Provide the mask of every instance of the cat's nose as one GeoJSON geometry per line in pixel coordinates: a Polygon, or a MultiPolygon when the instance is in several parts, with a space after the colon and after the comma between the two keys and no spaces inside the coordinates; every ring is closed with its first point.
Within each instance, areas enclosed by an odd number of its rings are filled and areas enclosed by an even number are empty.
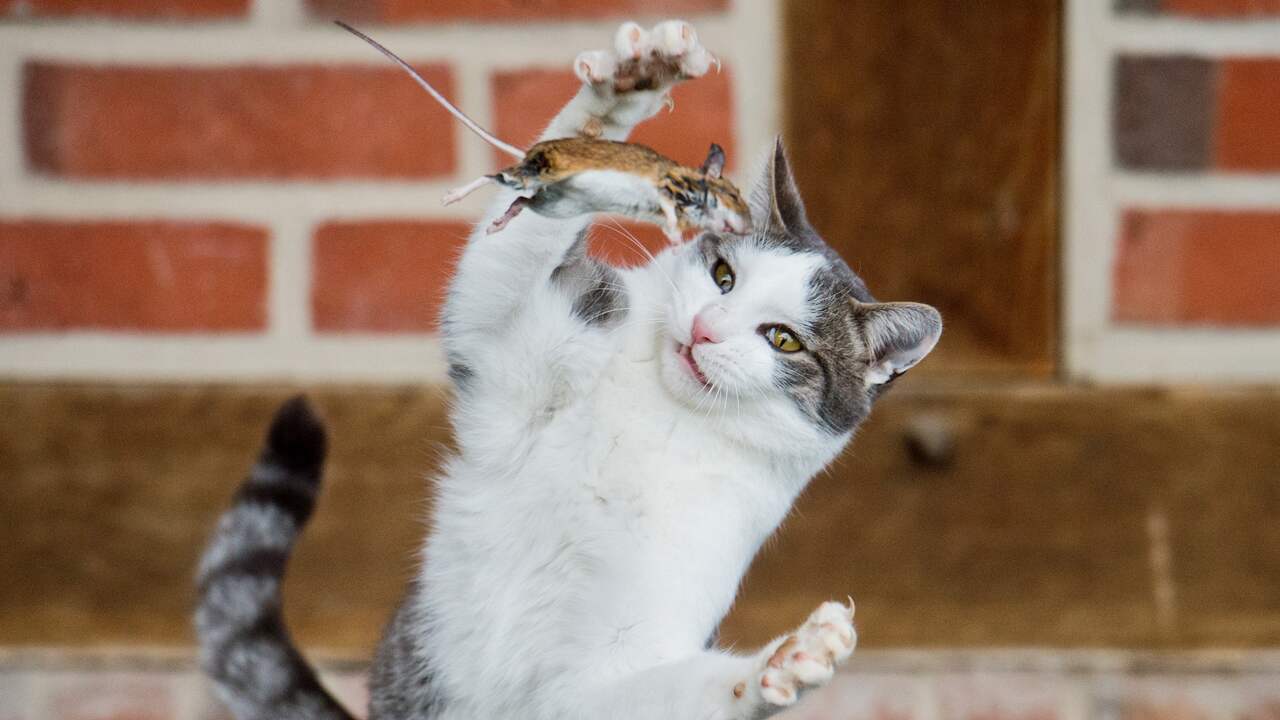
{"type": "Polygon", "coordinates": [[[695,316],[691,333],[692,345],[696,345],[702,343],[718,343],[722,339],[719,334],[715,332],[708,321],[707,312],[704,311],[695,316]]]}

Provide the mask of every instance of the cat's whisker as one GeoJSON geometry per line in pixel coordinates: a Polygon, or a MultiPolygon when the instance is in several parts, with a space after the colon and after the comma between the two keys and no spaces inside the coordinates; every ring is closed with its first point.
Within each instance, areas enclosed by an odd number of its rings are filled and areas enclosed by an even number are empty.
{"type": "Polygon", "coordinates": [[[611,217],[605,217],[603,227],[614,231],[649,259],[648,266],[656,269],[662,275],[677,297],[683,298],[683,294],[670,276],[657,260],[655,256],[649,251],[637,237],[623,226],[615,219],[611,217]]]}

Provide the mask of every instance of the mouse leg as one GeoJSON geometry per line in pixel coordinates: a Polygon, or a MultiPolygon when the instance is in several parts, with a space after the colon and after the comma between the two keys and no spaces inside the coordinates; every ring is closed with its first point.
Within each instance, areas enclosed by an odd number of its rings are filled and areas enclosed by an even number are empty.
{"type": "Polygon", "coordinates": [[[493,176],[485,175],[463,186],[454,189],[445,194],[442,199],[443,205],[450,205],[456,203],[487,184],[493,182],[497,182],[493,176]]]}
{"type": "Polygon", "coordinates": [[[684,239],[682,230],[680,228],[675,206],[674,202],[667,200],[660,200],[659,204],[665,220],[663,227],[664,233],[671,244],[676,245],[682,243],[684,239]]]}
{"type": "Polygon", "coordinates": [[[525,209],[531,202],[530,198],[522,196],[515,198],[504,214],[493,221],[491,225],[487,228],[487,234],[493,234],[505,228],[508,223],[525,209]]]}

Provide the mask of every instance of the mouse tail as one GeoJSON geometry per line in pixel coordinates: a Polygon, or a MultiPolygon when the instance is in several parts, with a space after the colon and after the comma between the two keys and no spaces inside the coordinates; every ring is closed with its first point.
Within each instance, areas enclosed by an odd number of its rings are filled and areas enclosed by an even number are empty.
{"type": "Polygon", "coordinates": [[[486,130],[450,102],[405,61],[381,44],[341,20],[334,20],[335,24],[364,40],[402,68],[429,94],[465,126],[498,149],[520,160],[525,159],[525,151],[499,139],[486,130]]]}

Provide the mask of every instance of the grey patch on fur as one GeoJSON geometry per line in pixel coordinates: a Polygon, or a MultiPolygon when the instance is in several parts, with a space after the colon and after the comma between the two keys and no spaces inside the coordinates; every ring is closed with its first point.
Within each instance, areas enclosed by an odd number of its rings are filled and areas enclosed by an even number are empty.
{"type": "Polygon", "coordinates": [[[551,282],[571,296],[573,314],[589,326],[598,327],[607,327],[618,324],[627,316],[627,298],[622,286],[620,275],[614,269],[587,255],[587,243],[588,231],[584,229],[566,253],[561,263],[551,274],[551,282]]]}
{"type": "Polygon", "coordinates": [[[428,625],[417,613],[419,588],[415,583],[406,594],[387,627],[378,646],[370,672],[370,720],[393,720],[401,718],[419,718],[426,720],[436,717],[443,712],[446,702],[439,692],[427,657],[422,647],[424,627],[428,625]]]}
{"type": "Polygon", "coordinates": [[[707,639],[704,644],[704,650],[711,650],[717,647],[719,639],[719,632],[718,627],[713,630],[707,639]]]}
{"type": "Polygon", "coordinates": [[[450,355],[448,358],[448,367],[447,372],[448,376],[458,390],[464,390],[468,389],[474,376],[475,372],[471,367],[456,357],[450,355]]]}

